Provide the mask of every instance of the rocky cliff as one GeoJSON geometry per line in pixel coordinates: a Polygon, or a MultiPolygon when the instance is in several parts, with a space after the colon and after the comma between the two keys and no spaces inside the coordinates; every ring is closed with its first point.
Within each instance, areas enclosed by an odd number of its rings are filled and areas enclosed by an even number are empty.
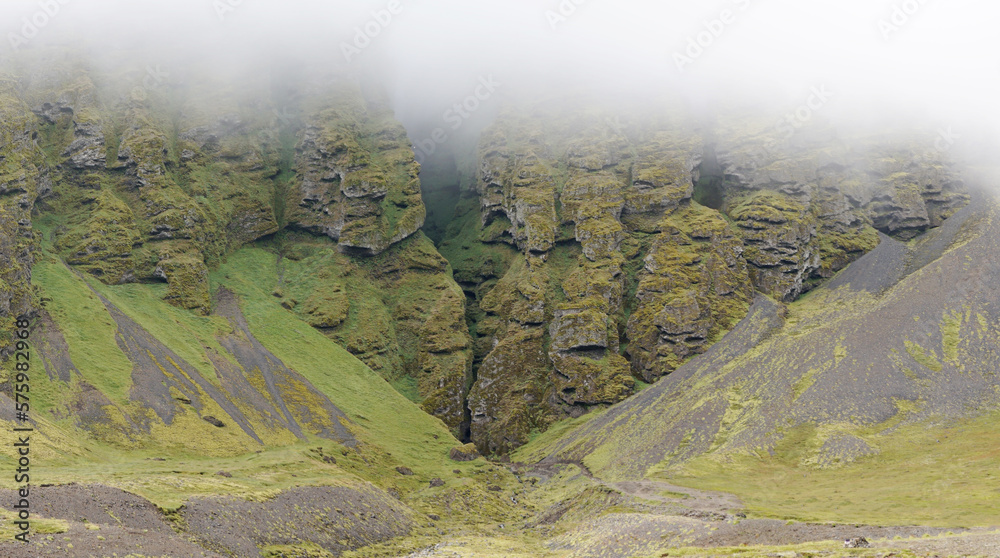
{"type": "Polygon", "coordinates": [[[543,104],[508,112],[482,135],[478,170],[441,245],[470,301],[469,319],[476,350],[475,383],[469,395],[472,438],[483,452],[504,454],[553,421],[625,399],[638,382],[652,383],[706,349],[745,315],[755,291],[784,302],[794,300],[879,244],[879,232],[905,241],[937,225],[968,202],[962,181],[933,147],[933,140],[908,133],[878,136],[840,134],[818,122],[788,138],[768,121],[750,119],[736,111],[721,114],[714,122],[695,121],[678,108],[629,115],[571,103],[543,104]]]}
{"type": "Polygon", "coordinates": [[[32,228],[32,214],[36,201],[51,194],[52,183],[41,152],[36,142],[37,134],[34,116],[26,105],[15,95],[16,85],[12,77],[0,75],[0,263],[0,340],[0,346],[6,346],[14,331],[14,322],[18,316],[30,313],[34,306],[31,283],[31,272],[37,245],[36,233],[32,228]]]}
{"type": "Polygon", "coordinates": [[[33,74],[11,74],[4,83],[3,257],[2,312],[7,333],[15,315],[32,311],[30,277],[36,233],[31,220],[42,218],[54,249],[66,263],[108,285],[140,283],[166,284],[165,302],[205,316],[213,311],[209,274],[234,251],[253,242],[269,243],[294,280],[275,287],[275,296],[286,306],[370,365],[457,431],[464,417],[465,389],[471,369],[471,344],[464,321],[464,296],[452,280],[449,265],[419,231],[424,218],[416,161],[405,134],[375,87],[363,92],[358,80],[339,78],[330,83],[303,80],[289,89],[271,87],[267,76],[191,73],[165,77],[129,72],[111,79],[82,60],[38,55],[33,74]]]}
{"type": "Polygon", "coordinates": [[[243,246],[263,247],[273,253],[277,272],[273,300],[360,359],[404,394],[487,454],[505,454],[554,422],[618,402],[702,353],[744,317],[756,291],[788,303],[877,246],[880,233],[905,241],[939,225],[966,202],[963,184],[931,142],[904,130],[871,136],[836,130],[815,122],[787,137],[780,128],[736,110],[722,111],[712,120],[694,119],[675,101],[644,109],[614,109],[583,100],[510,105],[480,137],[475,164],[464,160],[455,168],[474,168],[451,220],[436,246],[421,232],[426,212],[412,146],[383,94],[362,79],[301,74],[205,75],[192,70],[170,77],[127,72],[112,79],[80,60],[36,53],[36,71],[8,76],[4,91],[3,247],[3,314],[8,328],[14,316],[33,310],[29,275],[41,232],[61,261],[107,285],[164,285],[163,301],[201,316],[214,313],[212,272],[243,246]]]}
{"type": "MultiPolygon", "coordinates": [[[[423,529],[427,512],[450,513],[462,498],[489,520],[507,521],[513,507],[486,488],[511,482],[510,474],[477,475],[487,464],[470,449],[460,462],[448,458],[462,423],[473,358],[462,292],[453,280],[451,267],[420,230],[425,215],[413,151],[377,88],[345,75],[333,79],[200,72],[197,65],[168,76],[116,65],[114,71],[61,50],[38,49],[0,79],[0,332],[7,346],[19,315],[30,316],[30,415],[25,422],[14,415],[14,358],[0,357],[0,416],[9,448],[14,427],[32,426],[32,466],[47,469],[45,483],[82,483],[76,488],[33,491],[34,530],[73,531],[55,544],[41,536],[30,548],[2,542],[4,556],[35,556],[74,548],[79,552],[202,555],[338,554],[423,529]],[[106,528],[89,538],[82,521],[106,528]],[[434,495],[423,493],[433,479],[434,495]]],[[[18,455],[3,453],[0,462],[16,467],[18,455]]]]}

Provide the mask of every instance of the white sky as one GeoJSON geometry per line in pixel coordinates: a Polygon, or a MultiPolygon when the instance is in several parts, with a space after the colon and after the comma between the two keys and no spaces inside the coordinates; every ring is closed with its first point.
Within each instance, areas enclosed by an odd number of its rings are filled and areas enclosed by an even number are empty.
{"type": "Polygon", "coordinates": [[[21,47],[30,48],[82,34],[103,45],[109,41],[159,61],[177,56],[179,65],[195,60],[218,64],[253,63],[276,53],[331,67],[378,68],[388,82],[402,120],[437,117],[452,102],[471,94],[480,76],[492,75],[510,91],[526,92],[535,87],[606,92],[610,98],[665,87],[680,88],[695,96],[734,102],[766,99],[793,107],[807,99],[811,87],[823,86],[836,94],[831,109],[861,118],[891,110],[911,111],[957,127],[1000,131],[1000,2],[981,0],[401,0],[398,12],[348,64],[342,50],[366,24],[375,29],[375,12],[387,9],[390,0],[60,0],[0,0],[0,58],[12,55],[11,36],[25,37],[25,21],[47,21],[21,47]],[[707,47],[679,72],[675,59],[700,33],[707,47]],[[732,12],[709,43],[706,30],[726,9],[732,12]],[[886,41],[879,23],[899,26],[886,41]],[[56,4],[60,8],[51,18],[41,14],[56,4]],[[552,20],[561,11],[565,20],[552,20]]]}

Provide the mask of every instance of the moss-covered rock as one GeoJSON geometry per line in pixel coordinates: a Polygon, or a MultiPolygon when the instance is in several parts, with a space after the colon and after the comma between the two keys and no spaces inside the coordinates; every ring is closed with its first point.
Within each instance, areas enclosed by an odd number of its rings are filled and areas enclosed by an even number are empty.
{"type": "Polygon", "coordinates": [[[946,166],[942,154],[933,149],[933,139],[921,141],[921,133],[914,131],[875,135],[846,132],[844,137],[820,123],[813,123],[797,137],[782,138],[766,122],[727,112],[716,131],[718,168],[714,170],[722,184],[723,209],[735,220],[746,245],[745,254],[756,288],[781,300],[790,301],[875,247],[879,241],[875,229],[905,241],[939,224],[969,200],[961,180],[946,166]]]}
{"type": "Polygon", "coordinates": [[[636,308],[629,318],[627,331],[629,342],[628,351],[633,372],[645,381],[649,382],[676,369],[686,358],[702,352],[723,332],[729,329],[746,314],[753,291],[743,254],[744,248],[737,234],[717,212],[691,202],[686,202],[662,221],[662,233],[657,236],[639,274],[636,295],[636,308]]]}
{"type": "Polygon", "coordinates": [[[547,377],[532,371],[546,370],[550,366],[548,357],[543,345],[543,331],[537,327],[513,332],[501,341],[484,360],[478,371],[478,379],[469,395],[469,407],[472,413],[471,435],[480,451],[489,454],[504,454],[527,442],[529,435],[534,428],[547,425],[552,419],[552,412],[545,404],[544,396],[547,389],[547,377]]]}
{"type": "Polygon", "coordinates": [[[278,166],[278,154],[266,147],[267,136],[255,129],[271,123],[258,120],[247,122],[227,113],[233,102],[194,93],[169,96],[140,88],[125,91],[120,83],[97,89],[86,71],[53,65],[45,78],[29,83],[23,94],[35,103],[48,163],[56,169],[53,208],[62,218],[64,225],[56,229],[55,244],[67,261],[109,283],[167,280],[169,302],[200,312],[207,312],[207,267],[216,264],[228,251],[278,230],[270,177],[278,166]]]}
{"type": "MultiPolygon", "coordinates": [[[[41,152],[33,138],[36,128],[35,119],[25,104],[17,97],[13,83],[0,75],[0,348],[6,347],[14,330],[15,321],[20,315],[32,314],[34,305],[31,284],[31,273],[37,247],[37,239],[32,227],[32,210],[38,198],[50,192],[51,186],[41,152]]],[[[4,350],[0,355],[5,360],[7,355],[4,350]]]]}
{"type": "Polygon", "coordinates": [[[793,299],[804,290],[803,284],[813,269],[819,268],[820,254],[813,242],[817,233],[817,223],[806,206],[787,194],[770,190],[759,190],[733,201],[729,213],[739,229],[745,246],[744,257],[749,264],[755,287],[782,300],[793,299]]]}
{"type": "Polygon", "coordinates": [[[161,274],[167,282],[168,286],[165,300],[174,305],[189,309],[203,315],[209,314],[211,310],[211,298],[209,292],[208,268],[203,260],[193,250],[172,254],[168,251],[164,251],[156,269],[156,273],[161,274]]]}
{"type": "Polygon", "coordinates": [[[442,248],[470,300],[468,316],[476,353],[473,439],[485,454],[512,445],[524,431],[541,428],[552,417],[572,416],[628,396],[635,378],[651,383],[704,351],[746,315],[755,290],[790,302],[877,246],[879,231],[905,239],[937,224],[963,204],[962,185],[940,158],[910,139],[859,135],[840,139],[818,121],[799,137],[781,138],[772,120],[725,109],[710,127],[695,128],[677,107],[634,114],[620,109],[614,116],[582,100],[557,104],[545,101],[509,108],[481,135],[476,176],[457,207],[457,222],[445,233],[442,248]],[[510,339],[539,339],[548,359],[532,358],[538,365],[525,367],[526,351],[512,347],[510,339]],[[525,394],[514,385],[544,391],[543,412],[521,400],[525,394]]]}
{"type": "Polygon", "coordinates": [[[346,86],[328,92],[329,103],[308,116],[310,124],[304,131],[298,146],[295,161],[297,178],[288,192],[289,223],[293,226],[328,236],[343,247],[375,254],[381,253],[391,245],[413,235],[423,224],[426,214],[420,194],[417,164],[404,130],[392,117],[388,108],[381,103],[365,99],[358,88],[346,86]]]}
{"type": "Polygon", "coordinates": [[[108,189],[100,191],[89,200],[95,207],[87,216],[84,222],[59,238],[57,248],[65,253],[67,262],[111,284],[133,281],[135,277],[136,262],[133,256],[133,250],[136,245],[141,243],[141,235],[136,226],[134,214],[129,206],[108,189]]]}
{"type": "Polygon", "coordinates": [[[473,349],[465,319],[465,295],[452,278],[449,265],[421,232],[374,256],[340,252],[330,239],[290,234],[285,240],[284,285],[274,294],[291,310],[363,361],[430,413],[438,417],[458,434],[465,420],[465,403],[473,360],[473,349]]]}
{"type": "MultiPolygon", "coordinates": [[[[472,437],[484,454],[511,447],[523,431],[543,429],[552,417],[577,416],[596,406],[617,402],[632,393],[634,382],[626,358],[621,354],[629,312],[634,308],[626,294],[635,287],[635,271],[649,246],[648,235],[659,230],[660,219],[691,196],[692,175],[701,151],[697,135],[643,130],[635,143],[616,123],[571,106],[559,108],[539,119],[508,113],[482,134],[477,191],[480,215],[478,236],[456,230],[450,232],[465,235],[461,250],[445,250],[456,266],[456,274],[471,284],[465,288],[481,312],[470,316],[481,360],[470,406],[473,411],[472,437]],[[517,247],[523,255],[510,259],[503,273],[475,274],[465,254],[499,242],[517,247]],[[509,345],[511,338],[540,339],[545,358],[536,358],[541,365],[525,366],[526,353],[509,345]],[[510,386],[533,386],[533,398],[544,392],[544,400],[523,405],[523,393],[510,386]],[[496,379],[497,370],[506,370],[509,378],[496,379]]],[[[472,222],[466,220],[462,230],[468,231],[472,222]]]]}

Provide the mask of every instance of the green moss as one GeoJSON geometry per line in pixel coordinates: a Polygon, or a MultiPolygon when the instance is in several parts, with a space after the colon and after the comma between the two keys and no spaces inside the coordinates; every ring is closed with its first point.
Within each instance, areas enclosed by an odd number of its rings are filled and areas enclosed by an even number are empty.
{"type": "Polygon", "coordinates": [[[101,302],[84,282],[63,264],[50,257],[46,257],[35,264],[33,279],[47,299],[46,309],[59,327],[69,346],[69,356],[77,367],[88,372],[87,380],[114,402],[124,405],[129,399],[132,365],[118,347],[116,340],[117,326],[101,302]]]}
{"type": "Polygon", "coordinates": [[[335,555],[317,545],[309,543],[292,545],[270,545],[264,546],[261,550],[261,554],[262,558],[333,558],[335,555]]]}
{"type": "Polygon", "coordinates": [[[943,365],[938,358],[934,351],[926,350],[918,344],[908,341],[904,341],[908,353],[913,359],[926,368],[935,372],[939,372],[943,369],[943,365]]]}
{"type": "Polygon", "coordinates": [[[241,296],[243,309],[251,329],[257,338],[288,366],[302,374],[314,385],[331,398],[359,427],[361,437],[379,445],[411,469],[444,477],[450,470],[445,462],[448,451],[457,443],[440,421],[427,415],[397,392],[384,380],[322,334],[281,307],[270,293],[277,282],[274,256],[260,249],[244,249],[232,255],[227,263],[213,274],[213,282],[227,286],[241,296]],[[437,434],[437,439],[431,439],[430,434],[437,434]],[[288,343],[293,336],[296,342],[288,343]]]}
{"type": "Polygon", "coordinates": [[[810,521],[883,525],[914,524],[940,526],[992,525],[1000,515],[1000,507],[990,501],[988,493],[999,481],[992,472],[1000,458],[995,452],[981,452],[993,436],[995,415],[949,423],[943,427],[928,428],[927,424],[899,425],[891,435],[878,439],[879,454],[843,467],[818,469],[801,462],[804,440],[812,436],[806,427],[793,431],[781,444],[774,457],[738,457],[724,463],[708,458],[690,462],[682,474],[673,476],[669,482],[705,489],[722,490],[738,494],[755,515],[810,521]]]}
{"type": "Polygon", "coordinates": [[[944,359],[954,366],[960,365],[959,354],[959,347],[961,339],[961,333],[963,318],[962,312],[953,312],[950,314],[946,314],[941,325],[941,329],[944,359]]]}
{"type": "Polygon", "coordinates": [[[92,201],[95,207],[89,214],[84,222],[59,238],[57,247],[64,255],[67,262],[84,270],[109,283],[118,283],[134,272],[136,265],[132,257],[133,247],[140,242],[140,234],[136,228],[134,215],[129,207],[109,190],[101,190],[92,201]]]}
{"type": "Polygon", "coordinates": [[[746,315],[751,295],[747,270],[735,257],[740,245],[726,221],[715,211],[696,204],[685,204],[661,221],[662,234],[654,240],[642,272],[638,274],[637,297],[639,301],[628,319],[629,354],[633,361],[633,370],[637,370],[643,380],[650,381],[676,369],[688,358],[707,349],[707,341],[718,337],[746,315]],[[674,340],[668,344],[660,342],[664,335],[674,340]],[[738,262],[730,267],[729,261],[738,262]]]}

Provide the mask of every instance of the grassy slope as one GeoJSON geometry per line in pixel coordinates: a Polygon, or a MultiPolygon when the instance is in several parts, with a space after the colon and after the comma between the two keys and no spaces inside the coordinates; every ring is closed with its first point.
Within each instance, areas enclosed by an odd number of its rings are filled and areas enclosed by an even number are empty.
{"type": "Polygon", "coordinates": [[[301,373],[323,392],[361,428],[355,432],[362,441],[379,445],[403,464],[417,471],[443,474],[453,466],[445,462],[449,449],[458,444],[441,421],[424,413],[358,360],[287,310],[279,306],[270,294],[277,285],[276,259],[274,254],[257,248],[245,248],[232,255],[212,276],[213,288],[222,285],[232,290],[241,298],[243,311],[251,330],[261,343],[268,348],[289,367],[301,373]]]}
{"type": "MultiPolygon", "coordinates": [[[[933,420],[900,425],[903,412],[884,423],[854,432],[875,444],[880,454],[857,459],[853,464],[819,468],[812,457],[829,433],[809,424],[786,430],[770,456],[766,451],[725,453],[709,452],[678,467],[653,467],[648,478],[688,487],[734,493],[742,499],[753,516],[819,522],[897,525],[908,524],[948,527],[1000,526],[1000,445],[996,425],[1000,420],[1000,411],[975,418],[949,421],[933,420]]],[[[533,462],[548,456],[568,434],[600,416],[595,414],[560,422],[513,455],[516,461],[533,462]]],[[[814,316],[811,322],[834,316],[837,310],[812,294],[791,306],[789,323],[793,328],[802,311],[814,316]]],[[[596,451],[584,461],[597,471],[605,451],[596,451]]]]}
{"type": "MultiPolygon", "coordinates": [[[[252,333],[279,358],[325,393],[354,422],[352,428],[360,443],[356,453],[332,441],[312,438],[304,443],[291,438],[277,447],[261,448],[261,453],[227,451],[228,455],[206,457],[204,447],[231,444],[203,421],[177,420],[174,425],[154,428],[153,438],[127,445],[98,441],[80,433],[72,417],[57,419],[51,413],[69,402],[80,381],[74,378],[69,386],[46,380],[41,362],[34,357],[33,412],[46,431],[36,436],[33,482],[102,482],[136,492],[165,508],[174,508],[191,495],[231,494],[260,498],[294,485],[357,482],[359,477],[407,495],[424,488],[428,478],[452,475],[452,468],[470,473],[484,464],[456,464],[447,459],[448,451],[458,443],[439,420],[424,413],[354,357],[283,308],[269,294],[276,284],[275,255],[252,247],[236,253],[213,276],[213,289],[224,285],[239,294],[252,333]],[[393,468],[403,465],[417,473],[411,477],[399,476],[393,468]],[[337,458],[337,466],[323,463],[318,449],[337,458]],[[222,469],[234,474],[231,479],[213,475],[222,469]]],[[[83,379],[105,393],[116,404],[127,405],[132,365],[115,344],[115,324],[87,283],[192,365],[210,382],[218,382],[205,354],[205,347],[226,356],[214,336],[231,331],[229,323],[218,317],[201,317],[162,303],[163,285],[106,286],[79,276],[48,254],[36,266],[34,280],[46,302],[46,308],[65,335],[73,363],[80,369],[83,379]]],[[[10,455],[0,457],[6,468],[13,464],[10,455]]],[[[12,486],[5,476],[0,485],[12,486]]]]}
{"type": "Polygon", "coordinates": [[[846,466],[820,469],[801,464],[800,459],[815,433],[808,429],[794,429],[777,447],[774,456],[764,458],[741,456],[724,461],[707,456],[688,462],[680,473],[666,476],[673,483],[692,487],[730,492],[739,495],[755,515],[805,521],[878,524],[913,524],[946,527],[1000,526],[1000,448],[996,431],[1000,412],[947,425],[933,424],[905,425],[882,439],[881,453],[846,466]]]}
{"type": "MultiPolygon", "coordinates": [[[[648,478],[691,487],[731,492],[741,497],[753,515],[786,519],[842,523],[907,524],[952,527],[1000,525],[1000,445],[996,427],[1000,414],[995,411],[980,416],[972,409],[965,409],[966,418],[945,419],[933,412],[922,415],[924,399],[911,400],[895,399],[896,412],[882,422],[846,424],[834,421],[817,427],[807,422],[790,429],[791,424],[777,426],[778,441],[770,452],[766,448],[716,451],[723,440],[747,426],[723,420],[724,431],[715,436],[713,446],[693,460],[671,465],[669,453],[664,462],[648,471],[648,478]],[[840,430],[860,437],[879,450],[878,454],[858,458],[854,463],[818,468],[815,456],[825,440],[840,430]],[[922,417],[917,421],[909,420],[909,414],[922,417]]],[[[783,343],[791,352],[810,336],[825,339],[827,353],[810,355],[805,360],[818,368],[831,367],[844,358],[855,358],[842,343],[840,324],[853,313],[874,317],[901,312],[906,320],[914,319],[906,302],[922,297],[932,301],[936,297],[920,290],[934,287],[934,279],[952,271],[946,264],[933,264],[917,272],[881,301],[862,291],[848,296],[821,288],[790,306],[784,328],[776,343],[783,343]]],[[[939,372],[944,364],[953,363],[955,371],[938,379],[972,384],[974,371],[988,381],[991,377],[987,331],[995,330],[977,308],[952,305],[932,308],[923,319],[941,318],[927,328],[932,334],[940,327],[940,337],[926,336],[926,350],[908,349],[916,362],[927,368],[923,375],[939,372]],[[973,339],[987,345],[979,359],[967,352],[973,339]]],[[[641,417],[624,415],[637,424],[619,425],[615,434],[587,453],[584,460],[595,472],[613,479],[617,470],[607,468],[610,456],[633,441],[621,431],[627,427],[653,439],[669,437],[671,424],[650,423],[641,417]]],[[[532,463],[551,454],[599,416],[561,423],[516,453],[513,459],[532,463]]],[[[693,398],[679,400],[686,408],[698,409],[699,401],[715,396],[709,386],[727,371],[721,368],[701,375],[688,392],[693,398]]],[[[804,373],[790,388],[790,397],[797,399],[818,381],[813,372],[804,373]]],[[[735,364],[754,362],[767,345],[738,356],[735,364]]],[[[746,422],[769,410],[766,406],[733,416],[746,422]]],[[[802,359],[773,363],[772,377],[802,359]]],[[[960,235],[944,254],[956,254],[967,239],[960,235]]],[[[737,398],[736,411],[748,409],[753,400],[737,398]]],[[[915,336],[908,329],[900,328],[904,340],[915,336]]],[[[903,371],[911,376],[913,364],[902,363],[903,371]]],[[[882,341],[870,345],[892,353],[882,341]]],[[[867,404],[863,393],[854,405],[867,404]]],[[[576,442],[588,443],[586,435],[576,442]]]]}

